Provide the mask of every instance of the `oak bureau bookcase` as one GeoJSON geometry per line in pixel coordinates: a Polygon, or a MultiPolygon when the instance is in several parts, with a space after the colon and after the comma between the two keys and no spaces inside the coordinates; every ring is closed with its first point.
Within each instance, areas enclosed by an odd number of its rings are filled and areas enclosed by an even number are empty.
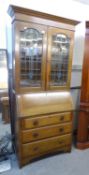
{"type": "Polygon", "coordinates": [[[9,82],[10,106],[11,112],[12,133],[14,138],[14,142],[20,167],[27,163],[39,157],[55,153],[62,151],[66,152],[71,150],[72,134],[72,117],[73,107],[72,98],[70,92],[70,85],[71,69],[73,52],[74,32],[74,27],[79,23],[78,21],[70,20],[47,14],[19,7],[13,6],[9,6],[8,12],[12,19],[12,50],[8,49],[8,53],[12,52],[12,57],[9,58],[9,68],[11,65],[12,71],[12,82],[10,79],[9,82]]]}

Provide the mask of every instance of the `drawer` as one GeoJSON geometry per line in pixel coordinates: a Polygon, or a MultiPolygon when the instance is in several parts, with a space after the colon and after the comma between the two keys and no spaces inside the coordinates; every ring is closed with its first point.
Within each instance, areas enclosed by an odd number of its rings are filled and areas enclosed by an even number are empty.
{"type": "Polygon", "coordinates": [[[21,157],[20,166],[26,165],[27,163],[31,163],[33,161],[39,159],[37,158],[42,158],[46,156],[47,154],[48,156],[50,152],[50,155],[54,155],[55,153],[66,152],[70,152],[71,150],[71,145],[65,146],[67,145],[63,146],[61,148],[61,146],[53,150],[51,150],[44,152],[38,154],[37,156],[37,154],[30,156],[24,157],[23,158],[21,154],[21,157]]]}
{"type": "Polygon", "coordinates": [[[55,150],[55,151],[61,148],[61,149],[65,147],[63,146],[67,146],[69,145],[70,147],[71,143],[71,134],[67,134],[69,135],[66,135],[54,137],[47,139],[45,139],[40,141],[24,144],[22,144],[22,157],[30,156],[32,155],[36,155],[37,153],[37,155],[41,154],[45,152],[45,153],[47,152],[51,152],[49,151],[55,150]]]}
{"type": "Polygon", "coordinates": [[[56,136],[64,134],[69,133],[72,131],[72,123],[69,123],[65,124],[61,124],[44,127],[38,128],[37,129],[23,130],[21,132],[21,139],[22,143],[25,143],[33,141],[40,139],[44,139],[44,138],[56,136]]]}
{"type": "Polygon", "coordinates": [[[67,122],[71,121],[71,113],[67,112],[69,113],[52,114],[52,115],[45,116],[35,117],[33,118],[21,119],[21,125],[22,129],[26,129],[35,128],[39,127],[44,126],[55,124],[64,123],[62,122],[67,122]]]}

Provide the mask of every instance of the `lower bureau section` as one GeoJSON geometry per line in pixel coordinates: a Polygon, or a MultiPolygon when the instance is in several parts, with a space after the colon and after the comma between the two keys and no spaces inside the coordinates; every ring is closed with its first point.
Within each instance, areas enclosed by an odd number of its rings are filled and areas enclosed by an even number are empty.
{"type": "Polygon", "coordinates": [[[62,150],[62,152],[64,148],[64,150],[69,147],[70,149],[71,147],[71,143],[72,137],[71,139],[71,134],[68,134],[66,135],[54,137],[47,139],[46,139],[39,141],[34,142],[25,144],[22,144],[22,150],[21,148],[22,152],[21,157],[25,158],[26,157],[31,156],[35,158],[36,157],[40,157],[38,156],[43,155],[53,152],[54,149],[54,151],[59,150],[59,151],[62,150]]]}

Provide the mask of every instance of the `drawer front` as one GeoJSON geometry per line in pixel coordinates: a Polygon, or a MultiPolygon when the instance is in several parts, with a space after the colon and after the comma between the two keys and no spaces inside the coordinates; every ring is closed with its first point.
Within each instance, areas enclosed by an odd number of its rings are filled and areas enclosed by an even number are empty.
{"type": "Polygon", "coordinates": [[[52,113],[52,115],[37,117],[33,118],[29,119],[31,118],[23,119],[21,121],[21,125],[22,129],[26,129],[35,128],[43,126],[45,126],[53,124],[59,124],[59,123],[71,121],[71,113],[67,112],[69,113],[54,114],[54,116],[52,113]]]}
{"type": "Polygon", "coordinates": [[[54,125],[50,126],[37,129],[23,130],[21,132],[21,139],[22,143],[25,143],[33,141],[40,139],[43,139],[49,137],[56,136],[64,134],[69,133],[72,131],[72,123],[66,123],[68,124],[64,124],[54,125]]]}
{"type": "Polygon", "coordinates": [[[67,135],[55,137],[53,137],[49,139],[44,139],[44,140],[31,143],[25,144],[22,145],[22,156],[24,157],[34,155],[38,154],[37,155],[41,154],[45,152],[49,152],[53,150],[55,150],[55,151],[61,148],[61,149],[69,145],[70,147],[71,143],[71,134],[69,134],[67,135]]]}
{"type": "Polygon", "coordinates": [[[22,166],[32,161],[37,159],[39,156],[39,158],[44,156],[50,153],[50,156],[52,153],[52,155],[56,153],[63,152],[70,152],[71,150],[71,145],[67,145],[69,146],[63,146],[61,147],[60,145],[60,147],[53,150],[50,150],[45,152],[39,153],[39,155],[36,154],[31,156],[24,157],[23,158],[21,154],[21,158],[20,165],[22,166]]]}

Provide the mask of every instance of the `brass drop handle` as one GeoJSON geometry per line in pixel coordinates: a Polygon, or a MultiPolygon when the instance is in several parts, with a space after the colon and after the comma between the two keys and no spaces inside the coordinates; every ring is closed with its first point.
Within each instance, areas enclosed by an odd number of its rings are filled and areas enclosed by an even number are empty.
{"type": "Polygon", "coordinates": [[[63,132],[64,130],[64,128],[59,128],[59,132],[63,132]]]}
{"type": "Polygon", "coordinates": [[[63,121],[64,120],[64,116],[61,116],[60,119],[60,121],[63,121]]]}
{"type": "Polygon", "coordinates": [[[36,119],[33,123],[34,126],[37,126],[38,125],[38,121],[36,119]]]}
{"type": "Polygon", "coordinates": [[[33,137],[37,138],[39,134],[37,133],[33,133],[33,137]]]}
{"type": "Polygon", "coordinates": [[[59,144],[63,144],[63,141],[58,141],[59,144]]]}
{"type": "Polygon", "coordinates": [[[34,147],[33,150],[36,151],[40,148],[37,147],[34,147]]]}

